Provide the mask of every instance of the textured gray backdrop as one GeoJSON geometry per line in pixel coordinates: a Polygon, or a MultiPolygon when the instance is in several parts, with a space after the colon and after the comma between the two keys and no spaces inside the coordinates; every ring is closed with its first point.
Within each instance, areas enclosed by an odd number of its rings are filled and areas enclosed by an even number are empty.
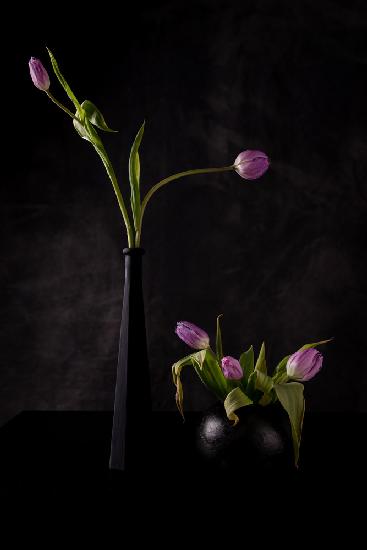
{"type": "MultiPolygon", "coordinates": [[[[9,54],[5,57],[8,100],[3,128],[7,143],[3,173],[1,215],[0,423],[23,409],[112,409],[123,286],[122,250],[127,241],[112,190],[95,151],[75,134],[68,120],[29,80],[27,62],[31,54],[47,61],[44,45],[54,50],[63,71],[80,99],[88,98],[95,102],[118,133],[104,138],[127,192],[127,164],[130,145],[143,118],[148,122],[141,153],[143,190],[170,173],[196,167],[228,165],[243,148],[260,148],[272,158],[271,171],[261,180],[249,184],[234,174],[195,177],[177,182],[158,193],[147,209],[143,232],[145,300],[154,407],[161,410],[174,409],[174,395],[169,366],[188,351],[173,333],[176,320],[191,320],[214,334],[216,314],[223,313],[224,352],[236,356],[253,342],[258,350],[262,340],[266,341],[270,366],[305,342],[334,336],[335,340],[325,350],[325,367],[320,376],[306,387],[307,405],[312,410],[367,410],[367,384],[365,355],[367,198],[366,183],[366,49],[362,47],[367,28],[363,2],[261,1],[156,2],[144,7],[126,9],[124,17],[90,13],[85,26],[31,12],[32,24],[24,20],[9,54]]],[[[188,370],[185,377],[186,408],[204,408],[212,399],[188,370]]],[[[63,94],[53,78],[52,92],[61,99],[63,94]]]]}

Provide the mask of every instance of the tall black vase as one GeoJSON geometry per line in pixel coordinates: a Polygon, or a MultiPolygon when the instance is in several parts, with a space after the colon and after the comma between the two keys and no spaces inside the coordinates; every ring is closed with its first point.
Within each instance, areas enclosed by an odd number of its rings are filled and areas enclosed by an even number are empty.
{"type": "Polygon", "coordinates": [[[123,252],[125,260],[125,280],[117,371],[110,462],[110,468],[127,471],[135,470],[141,466],[147,451],[144,447],[146,440],[142,435],[149,424],[151,415],[151,403],[150,380],[146,338],[145,317],[142,283],[142,257],[145,251],[140,248],[125,248],[123,252]]]}

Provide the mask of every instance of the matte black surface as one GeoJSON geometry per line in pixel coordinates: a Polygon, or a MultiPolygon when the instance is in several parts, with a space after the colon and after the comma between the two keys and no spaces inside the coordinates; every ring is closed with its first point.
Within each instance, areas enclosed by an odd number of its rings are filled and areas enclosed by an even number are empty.
{"type": "Polygon", "coordinates": [[[190,413],[184,425],[178,413],[154,413],[151,423],[146,422],[142,428],[146,443],[145,462],[140,470],[132,474],[109,470],[111,412],[23,412],[0,430],[0,489],[3,496],[13,496],[17,502],[52,502],[63,499],[81,503],[91,498],[100,505],[111,503],[111,497],[116,497],[120,508],[132,506],[130,496],[134,495],[140,506],[162,501],[175,507],[185,504],[185,497],[198,499],[203,506],[215,494],[213,503],[225,503],[232,499],[259,499],[275,510],[284,497],[293,493],[295,499],[288,500],[287,507],[295,505],[302,507],[305,498],[310,497],[314,511],[335,493],[340,511],[347,508],[354,502],[341,499],[344,491],[362,493],[366,483],[366,446],[364,441],[367,425],[367,415],[314,413],[306,415],[299,471],[288,475],[258,476],[252,469],[240,468],[225,474],[204,467],[194,451],[195,431],[201,415],[190,413]]]}
{"type": "Polygon", "coordinates": [[[141,428],[150,416],[152,408],[149,366],[147,352],[144,303],[142,285],[142,258],[145,250],[139,248],[124,249],[125,267],[124,297],[120,332],[119,353],[117,371],[110,462],[110,469],[129,470],[136,466],[143,455],[145,443],[141,433],[141,428]]]}
{"type": "MultiPolygon", "coordinates": [[[[128,244],[113,189],[93,148],[78,137],[69,120],[30,81],[27,64],[30,56],[38,56],[47,64],[46,45],[52,49],[79,100],[90,99],[102,110],[108,124],[120,133],[102,136],[121,180],[124,197],[129,201],[128,158],[131,145],[142,120],[147,119],[141,151],[142,194],[159,179],[191,167],[228,165],[243,148],[261,148],[271,156],[271,169],[260,181],[248,183],[233,174],[194,177],[172,183],[156,195],[146,210],[142,236],[147,332],[154,410],[175,410],[170,365],[189,351],[173,334],[176,320],[189,320],[205,328],[214,340],[216,315],[223,313],[224,352],[237,357],[253,343],[257,351],[266,340],[269,367],[304,343],[333,336],[333,343],[324,348],[325,367],[316,380],[305,387],[308,411],[367,411],[366,324],[367,298],[367,216],[366,59],[367,3],[363,0],[161,0],[126,4],[120,18],[113,5],[81,14],[74,11],[8,4],[4,16],[3,51],[2,151],[0,217],[0,423],[24,409],[61,410],[112,410],[123,294],[123,248],[128,244]]],[[[186,409],[205,409],[212,399],[189,369],[184,375],[186,409]]],[[[64,94],[53,77],[51,90],[62,101],[64,94]]]]}

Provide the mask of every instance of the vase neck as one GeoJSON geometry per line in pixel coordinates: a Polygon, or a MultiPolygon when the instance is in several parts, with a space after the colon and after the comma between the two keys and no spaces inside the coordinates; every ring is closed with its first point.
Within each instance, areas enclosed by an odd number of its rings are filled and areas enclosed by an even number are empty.
{"type": "Polygon", "coordinates": [[[124,248],[123,250],[123,254],[124,256],[139,257],[144,255],[145,254],[145,250],[144,249],[139,247],[134,247],[136,248],[124,248]]]}

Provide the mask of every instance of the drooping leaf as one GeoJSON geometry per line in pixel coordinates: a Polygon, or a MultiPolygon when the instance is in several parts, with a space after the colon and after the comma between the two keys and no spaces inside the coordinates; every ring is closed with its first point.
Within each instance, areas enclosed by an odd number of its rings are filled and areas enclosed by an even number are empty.
{"type": "Polygon", "coordinates": [[[216,334],[216,353],[218,361],[221,362],[221,361],[223,357],[223,351],[222,340],[220,323],[220,319],[223,315],[222,314],[217,317],[216,334]]]}
{"type": "Polygon", "coordinates": [[[139,148],[143,137],[145,125],[145,120],[137,133],[130,153],[129,164],[129,175],[131,192],[130,199],[134,222],[134,226],[137,232],[139,229],[141,208],[140,195],[140,167],[139,148]]]}
{"type": "Polygon", "coordinates": [[[172,371],[173,381],[176,387],[176,401],[177,407],[184,419],[183,406],[183,388],[181,378],[182,369],[186,366],[193,366],[197,374],[204,385],[215,394],[218,399],[223,401],[229,392],[227,382],[218,363],[216,356],[209,348],[189,355],[174,363],[172,367],[172,371]]]}
{"type": "Polygon", "coordinates": [[[267,375],[266,359],[265,358],[265,344],[263,341],[260,351],[255,367],[255,370],[258,371],[262,372],[267,375]]]}
{"type": "Polygon", "coordinates": [[[89,100],[84,100],[81,106],[84,111],[86,116],[91,123],[98,128],[107,132],[117,132],[109,128],[106,123],[103,116],[97,107],[89,100]]]}
{"type": "Polygon", "coordinates": [[[301,347],[298,351],[305,350],[316,347],[320,345],[325,344],[333,340],[333,338],[332,338],[330,339],[329,339],[321,341],[314,343],[306,344],[301,347]]]}
{"type": "Polygon", "coordinates": [[[291,382],[284,384],[275,384],[274,389],[281,404],[288,414],[290,420],[292,432],[294,452],[295,464],[297,467],[299,456],[299,450],[301,438],[304,413],[305,404],[303,395],[304,385],[297,382],[291,382]]]}
{"type": "Polygon", "coordinates": [[[61,85],[74,105],[78,112],[80,119],[82,114],[81,106],[78,101],[62,74],[58,66],[58,64],[53,54],[49,48],[47,49],[51,62],[54,72],[58,79],[61,85]]]}
{"type": "Polygon", "coordinates": [[[179,411],[184,419],[183,404],[183,389],[181,379],[181,373],[184,366],[193,365],[195,360],[200,362],[202,358],[201,352],[191,354],[183,358],[172,365],[172,372],[173,382],[176,387],[176,404],[179,411]]]}
{"type": "Polygon", "coordinates": [[[239,419],[235,412],[237,410],[242,407],[247,406],[252,404],[252,400],[240,389],[242,388],[237,387],[232,390],[227,396],[224,402],[224,405],[228,419],[234,422],[234,427],[238,423],[239,419]]]}
{"type": "Polygon", "coordinates": [[[241,354],[239,361],[243,371],[244,377],[243,375],[242,384],[245,390],[250,379],[249,378],[250,376],[254,370],[254,352],[252,344],[249,349],[245,352],[241,354]]]}

